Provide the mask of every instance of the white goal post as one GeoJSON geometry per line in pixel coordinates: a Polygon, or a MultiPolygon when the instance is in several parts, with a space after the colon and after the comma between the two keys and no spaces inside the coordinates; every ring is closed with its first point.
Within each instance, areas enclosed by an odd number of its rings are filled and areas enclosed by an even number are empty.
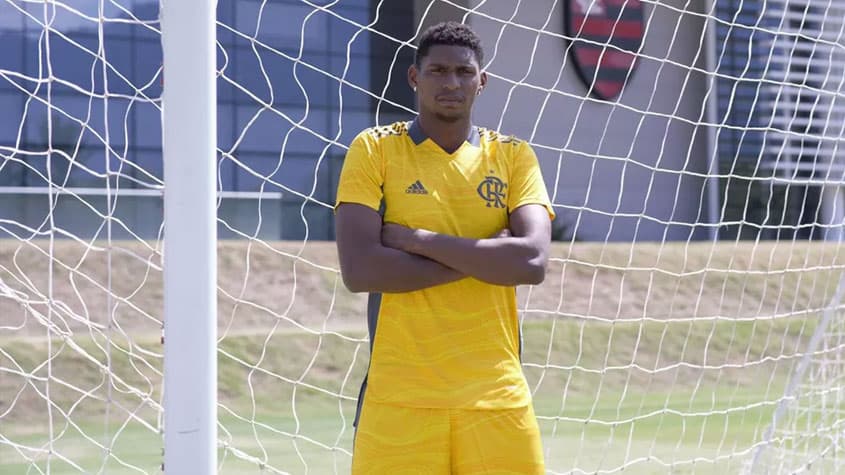
{"type": "Polygon", "coordinates": [[[162,48],[167,81],[163,94],[162,130],[164,173],[164,246],[163,250],[164,318],[164,472],[214,474],[217,468],[217,234],[216,225],[217,151],[216,24],[216,1],[204,0],[197,2],[166,1],[161,8],[162,48]]]}

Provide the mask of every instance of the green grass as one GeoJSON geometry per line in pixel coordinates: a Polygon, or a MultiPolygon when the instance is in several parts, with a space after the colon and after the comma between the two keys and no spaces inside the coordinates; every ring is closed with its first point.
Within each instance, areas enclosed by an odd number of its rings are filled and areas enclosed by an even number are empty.
{"type": "MultiPolygon", "coordinates": [[[[591,472],[626,466],[625,473],[734,473],[748,456],[737,456],[714,463],[702,461],[747,450],[771,420],[774,400],[781,396],[794,359],[759,362],[771,355],[786,355],[813,330],[804,319],[751,322],[621,322],[527,321],[523,324],[525,373],[535,394],[535,406],[546,446],[548,468],[562,473],[577,468],[591,472]]],[[[350,462],[354,400],[366,366],[367,346],[361,339],[290,333],[273,335],[264,346],[265,335],[227,337],[222,341],[219,362],[219,425],[221,473],[260,473],[262,464],[290,473],[347,473],[350,462]],[[354,354],[356,361],[347,380],[343,382],[354,354]]],[[[77,349],[54,340],[52,370],[76,390],[53,381],[51,398],[79,427],[65,426],[67,418],[53,410],[53,451],[71,460],[86,473],[156,473],[161,462],[162,439],[157,430],[157,413],[149,404],[160,399],[160,359],[141,352],[159,349],[156,341],[115,341],[111,352],[112,370],[129,385],[143,389],[150,399],[146,402],[117,383],[110,392],[111,406],[102,400],[108,393],[106,376],[84,356],[104,353],[92,339],[76,339],[77,349]],[[103,413],[110,410],[108,427],[103,413]],[[131,413],[147,424],[129,418],[131,413]]],[[[6,375],[0,380],[2,436],[8,439],[0,444],[0,474],[47,473],[47,455],[30,449],[46,448],[48,439],[46,405],[31,387],[46,388],[42,382],[6,375]],[[12,444],[28,448],[19,453],[12,444]]],[[[46,344],[42,341],[2,341],[2,350],[24,370],[38,376],[45,375],[46,344]]],[[[50,460],[50,474],[80,473],[79,469],[53,456],[50,460]]]]}
{"type": "MultiPolygon", "coordinates": [[[[702,413],[728,408],[727,404],[714,404],[708,395],[683,395],[649,394],[645,405],[634,402],[619,405],[611,398],[594,403],[584,398],[573,398],[559,415],[571,419],[611,421],[632,419],[654,410],[658,414],[630,422],[603,425],[541,419],[540,424],[547,453],[547,467],[562,471],[577,467],[589,471],[616,468],[638,456],[648,455],[665,463],[728,454],[736,448],[746,448],[759,434],[755,432],[771,418],[771,407],[740,411],[734,415],[683,416],[660,413],[661,410],[702,413]]],[[[306,466],[297,453],[306,461],[310,473],[347,473],[351,458],[340,450],[321,447],[316,442],[332,446],[339,440],[338,447],[348,451],[351,446],[351,431],[348,426],[342,437],[340,420],[336,410],[315,410],[307,404],[301,406],[299,434],[294,438],[295,423],[291,418],[264,414],[258,418],[263,426],[272,428],[257,427],[225,415],[221,415],[221,438],[234,447],[258,459],[254,462],[243,461],[222,449],[218,455],[222,473],[258,473],[265,451],[268,465],[293,473],[306,473],[306,466]]],[[[158,435],[134,425],[121,432],[111,452],[123,462],[154,473],[160,461],[162,442],[158,435]]],[[[56,451],[70,457],[87,472],[96,472],[103,464],[104,452],[96,449],[77,432],[70,431],[54,443],[56,451]]],[[[0,464],[0,474],[37,473],[4,449],[0,464]]],[[[714,473],[738,467],[736,459],[716,464],[696,464],[694,473],[714,473]]],[[[625,473],[667,473],[653,462],[633,464],[625,473]]],[[[557,414],[559,402],[550,400],[537,400],[535,406],[539,415],[557,414]]],[[[117,460],[109,460],[104,473],[137,473],[120,465],[117,460]]],[[[51,464],[51,473],[80,473],[70,466],[54,460],[51,464]]],[[[41,434],[31,434],[17,439],[20,444],[37,445],[44,442],[41,434]]],[[[747,392],[732,399],[735,404],[759,401],[760,395],[747,392]]],[[[88,434],[104,434],[102,425],[85,424],[82,429],[88,434]]],[[[680,473],[692,473],[693,465],[676,467],[680,473]]],[[[726,391],[713,397],[726,401],[732,395],[726,391]]],[[[37,465],[46,472],[43,456],[37,465]]]]}
{"type": "MultiPolygon", "coordinates": [[[[830,301],[845,263],[842,247],[824,243],[717,243],[554,243],[546,281],[519,302],[529,310],[523,326],[525,374],[533,391],[550,472],[605,472],[624,466],[626,474],[677,473],[720,474],[737,473],[772,418],[773,407],[818,320],[816,312],[830,301]],[[760,317],[751,323],[729,319],[749,316],[760,317]],[[643,316],[648,320],[621,320],[643,316]]],[[[22,311],[16,300],[0,298],[0,328],[11,328],[0,335],[0,475],[47,472],[47,449],[53,427],[49,473],[156,473],[163,457],[157,405],[161,398],[161,346],[158,337],[162,309],[161,274],[131,255],[150,256],[150,250],[137,243],[116,243],[129,252],[109,254],[69,240],[55,242],[53,270],[40,252],[17,241],[0,241],[1,279],[14,290],[32,296],[26,280],[47,294],[47,275],[52,277],[53,299],[93,321],[63,321],[74,340],[53,339],[48,353],[43,324],[22,311]],[[131,339],[91,333],[91,323],[105,323],[108,315],[131,339]],[[114,306],[99,287],[66,270],[77,270],[133,303],[114,306]],[[109,373],[97,365],[109,360],[109,373]],[[48,412],[45,392],[54,405],[48,412]]],[[[261,473],[261,463],[283,472],[321,474],[348,471],[355,397],[369,356],[360,326],[365,321],[363,296],[346,293],[335,274],[289,257],[293,254],[336,270],[335,243],[272,243],[274,251],[254,245],[247,258],[245,242],[226,241],[220,244],[219,286],[238,297],[248,275],[246,304],[219,294],[221,329],[231,323],[231,334],[221,341],[218,370],[221,474],[261,473]],[[298,325],[316,329],[326,324],[346,336],[305,334],[298,325]],[[267,329],[278,324],[277,332],[267,339],[267,329]]],[[[834,473],[816,464],[813,471],[834,473]]],[[[47,311],[36,303],[33,311],[47,311]]]]}

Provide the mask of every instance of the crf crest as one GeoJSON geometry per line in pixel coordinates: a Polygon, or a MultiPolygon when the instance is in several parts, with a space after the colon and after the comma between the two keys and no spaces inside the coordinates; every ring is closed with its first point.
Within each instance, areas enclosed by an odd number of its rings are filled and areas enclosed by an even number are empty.
{"type": "Polygon", "coordinates": [[[478,186],[477,191],[481,198],[486,201],[486,207],[502,208],[506,208],[506,192],[507,184],[497,177],[489,174],[478,186]]]}

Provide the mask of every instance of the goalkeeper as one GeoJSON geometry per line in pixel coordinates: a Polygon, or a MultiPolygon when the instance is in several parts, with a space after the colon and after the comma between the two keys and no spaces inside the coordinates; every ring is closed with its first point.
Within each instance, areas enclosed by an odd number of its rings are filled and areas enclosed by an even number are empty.
{"type": "Polygon", "coordinates": [[[541,441],[529,390],[520,366],[521,338],[517,314],[515,285],[538,284],[544,279],[553,213],[536,156],[528,143],[471,124],[473,101],[486,85],[487,76],[481,69],[483,54],[479,38],[467,25],[448,21],[431,27],[421,36],[414,63],[408,69],[408,82],[416,93],[419,114],[413,121],[366,129],[353,140],[344,163],[337,191],[336,216],[337,245],[344,284],[353,292],[369,292],[368,323],[371,348],[370,365],[359,396],[352,473],[359,474],[430,473],[435,474],[543,474],[544,468],[541,441]]]}

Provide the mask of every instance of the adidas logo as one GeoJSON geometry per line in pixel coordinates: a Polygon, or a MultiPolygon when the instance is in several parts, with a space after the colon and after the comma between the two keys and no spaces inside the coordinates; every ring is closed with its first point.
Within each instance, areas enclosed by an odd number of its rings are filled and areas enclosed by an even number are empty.
{"type": "Polygon", "coordinates": [[[418,180],[412,184],[406,189],[406,193],[411,194],[428,194],[428,192],[419,180],[418,180]]]}

